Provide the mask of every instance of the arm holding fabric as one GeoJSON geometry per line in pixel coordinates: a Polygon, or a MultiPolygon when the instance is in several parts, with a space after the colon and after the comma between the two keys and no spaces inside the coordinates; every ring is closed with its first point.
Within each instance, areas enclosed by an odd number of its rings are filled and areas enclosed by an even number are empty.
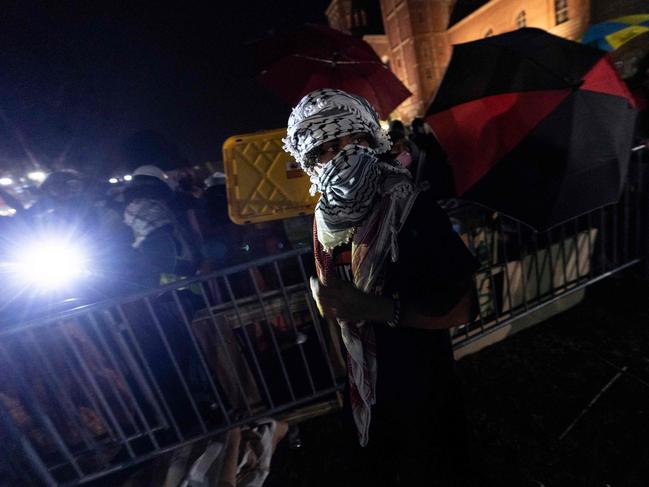
{"type": "MultiPolygon", "coordinates": [[[[330,279],[327,285],[320,283],[317,278],[311,277],[311,288],[314,299],[322,315],[328,318],[336,318],[349,321],[361,321],[388,322],[394,318],[394,300],[388,296],[372,295],[362,292],[351,284],[338,279],[330,279]]],[[[402,306],[400,314],[399,327],[408,327],[424,329],[443,329],[461,325],[471,320],[473,316],[474,300],[472,288],[468,289],[446,313],[437,316],[423,314],[409,301],[402,306]]]]}
{"type": "Polygon", "coordinates": [[[324,284],[315,277],[311,278],[311,290],[322,316],[350,321],[361,321],[388,322],[394,318],[394,302],[390,296],[396,291],[401,303],[399,326],[429,329],[450,328],[468,322],[475,316],[476,302],[473,290],[473,273],[477,267],[477,262],[459,237],[453,230],[447,215],[437,204],[431,195],[424,193],[418,198],[398,239],[399,261],[389,264],[387,271],[385,296],[365,294],[351,284],[336,278],[330,278],[324,284]]]}

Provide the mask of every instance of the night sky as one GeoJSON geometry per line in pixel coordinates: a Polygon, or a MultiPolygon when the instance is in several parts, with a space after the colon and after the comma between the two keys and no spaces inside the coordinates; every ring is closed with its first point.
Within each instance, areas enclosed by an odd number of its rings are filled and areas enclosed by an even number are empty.
{"type": "Polygon", "coordinates": [[[324,11],[331,0],[238,1],[230,3],[214,2],[161,7],[162,3],[112,2],[5,2],[0,19],[0,176],[18,167],[23,171],[39,165],[47,167],[75,167],[107,175],[118,168],[132,148],[150,141],[163,141],[182,158],[194,163],[220,159],[221,143],[230,135],[284,126],[290,108],[257,83],[252,43],[272,32],[288,30],[307,22],[326,23],[324,11]]]}

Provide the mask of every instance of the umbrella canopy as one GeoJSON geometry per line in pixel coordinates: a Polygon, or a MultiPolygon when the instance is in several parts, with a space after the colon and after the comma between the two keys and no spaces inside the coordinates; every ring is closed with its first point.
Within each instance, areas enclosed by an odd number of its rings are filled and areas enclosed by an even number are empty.
{"type": "Polygon", "coordinates": [[[554,36],[542,30],[525,28],[509,33],[455,46],[450,64],[426,118],[446,152],[453,170],[457,194],[510,215],[539,229],[546,228],[598,207],[617,201],[626,176],[636,113],[630,93],[619,78],[605,53],[599,50],[554,36]]]}
{"type": "Polygon", "coordinates": [[[293,106],[306,94],[319,88],[335,88],[347,91],[364,97],[376,108],[382,118],[386,118],[398,105],[412,94],[379,58],[370,45],[362,40],[325,26],[307,24],[302,30],[289,34],[275,36],[261,41],[257,45],[259,65],[264,68],[259,77],[261,83],[293,106]]]}
{"type": "Polygon", "coordinates": [[[617,49],[638,35],[649,32],[649,14],[639,14],[621,17],[590,26],[582,38],[580,42],[609,52],[617,49]]]}

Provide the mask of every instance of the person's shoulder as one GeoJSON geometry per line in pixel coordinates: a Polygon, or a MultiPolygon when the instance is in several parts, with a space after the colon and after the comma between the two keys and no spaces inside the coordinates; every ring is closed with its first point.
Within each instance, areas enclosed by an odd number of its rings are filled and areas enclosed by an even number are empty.
{"type": "Polygon", "coordinates": [[[407,220],[414,220],[414,222],[426,221],[429,226],[444,225],[449,225],[449,220],[447,214],[438,203],[433,192],[429,190],[424,190],[419,193],[413,205],[410,216],[407,220]]]}

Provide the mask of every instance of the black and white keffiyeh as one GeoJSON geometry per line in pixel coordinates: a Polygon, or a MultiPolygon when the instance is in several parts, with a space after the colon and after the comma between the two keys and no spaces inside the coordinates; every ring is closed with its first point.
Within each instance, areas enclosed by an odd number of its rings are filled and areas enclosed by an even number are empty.
{"type": "Polygon", "coordinates": [[[355,228],[361,225],[375,205],[377,198],[388,195],[395,200],[401,200],[413,193],[414,187],[408,170],[397,165],[378,161],[374,149],[362,146],[350,144],[342,149],[324,168],[319,177],[314,179],[314,187],[321,195],[315,210],[315,218],[320,242],[327,251],[351,240],[355,228]]]}
{"type": "Polygon", "coordinates": [[[378,115],[372,106],[362,97],[345,92],[341,90],[327,88],[314,91],[304,96],[292,111],[288,121],[287,136],[283,139],[284,145],[284,150],[291,154],[307,173],[311,174],[310,170],[314,162],[309,160],[309,154],[319,145],[344,136],[360,133],[365,133],[372,137],[374,144],[374,150],[378,153],[388,152],[391,146],[387,133],[380,125],[378,115]]]}
{"type": "Polygon", "coordinates": [[[147,237],[154,231],[166,225],[173,225],[174,221],[174,217],[172,213],[165,204],[158,200],[142,198],[134,199],[125,209],[124,214],[124,222],[132,229],[135,239],[131,247],[138,248],[147,237]]]}

